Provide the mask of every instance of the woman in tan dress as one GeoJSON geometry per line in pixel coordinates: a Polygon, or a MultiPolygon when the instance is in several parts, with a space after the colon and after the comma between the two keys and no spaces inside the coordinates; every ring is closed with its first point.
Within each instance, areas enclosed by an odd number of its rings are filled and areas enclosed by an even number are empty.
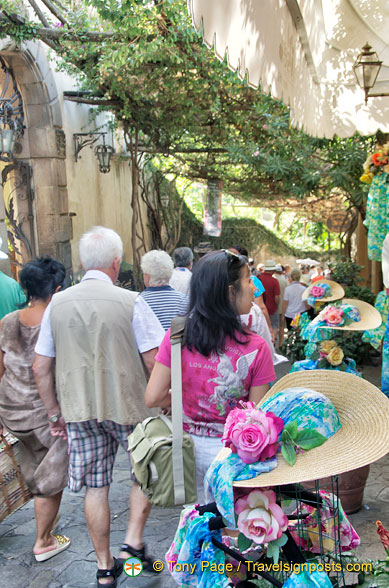
{"type": "Polygon", "coordinates": [[[40,257],[26,264],[19,274],[20,283],[26,294],[28,306],[7,315],[0,321],[0,432],[4,428],[20,440],[22,451],[21,470],[34,497],[37,534],[33,552],[37,561],[45,561],[69,547],[70,541],[65,535],[55,535],[53,531],[61,500],[63,489],[67,483],[68,458],[66,440],[51,436],[47,413],[38,394],[32,371],[35,344],[37,340],[44,311],[54,293],[62,287],[65,277],[64,265],[51,257],[40,257]]]}

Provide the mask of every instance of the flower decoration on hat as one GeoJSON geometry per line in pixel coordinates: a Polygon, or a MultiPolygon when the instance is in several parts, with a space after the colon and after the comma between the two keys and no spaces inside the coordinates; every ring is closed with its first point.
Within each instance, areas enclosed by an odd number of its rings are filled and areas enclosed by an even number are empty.
{"type": "Polygon", "coordinates": [[[340,366],[343,362],[344,355],[343,351],[340,347],[336,345],[335,341],[328,340],[322,342],[320,346],[319,352],[321,360],[319,361],[319,367],[328,367],[320,365],[320,362],[322,360],[329,363],[333,367],[340,366]]]}
{"type": "Polygon", "coordinates": [[[348,304],[341,304],[338,306],[329,306],[322,310],[317,317],[317,324],[320,326],[337,327],[341,327],[352,324],[352,323],[361,321],[361,317],[358,307],[348,304]]]}
{"type": "Polygon", "coordinates": [[[232,453],[237,453],[241,460],[245,463],[249,464],[258,462],[274,456],[278,450],[278,437],[284,426],[284,422],[271,412],[265,413],[261,410],[256,408],[253,402],[241,403],[242,407],[233,409],[229,414],[226,420],[222,441],[226,447],[231,448],[232,453]]]}
{"type": "MultiPolygon", "coordinates": [[[[324,287],[320,286],[313,286],[310,293],[312,294],[310,295],[316,298],[321,298],[324,296],[325,292],[325,291],[324,287]]],[[[327,287],[328,289],[328,286],[327,287]]]]}
{"type": "Polygon", "coordinates": [[[255,407],[254,402],[247,402],[236,408],[229,413],[225,424],[222,442],[246,464],[253,464],[271,458],[281,449],[281,453],[289,465],[293,466],[296,461],[296,457],[298,453],[320,446],[327,438],[317,431],[306,427],[299,430],[298,423],[294,419],[285,424],[282,418],[277,417],[272,411],[267,412],[255,407]]]}
{"type": "Polygon", "coordinates": [[[332,295],[331,287],[325,283],[321,283],[316,285],[314,285],[310,288],[309,295],[307,298],[307,301],[310,306],[314,306],[316,302],[329,297],[332,295]]]}
{"type": "MultiPolygon", "coordinates": [[[[341,347],[333,340],[326,340],[321,342],[318,349],[311,357],[311,359],[316,360],[316,369],[336,369],[342,371],[346,371],[348,366],[345,362],[344,353],[341,347]]],[[[348,363],[351,360],[347,359],[348,363]]]]}
{"type": "Polygon", "coordinates": [[[389,143],[386,143],[382,148],[373,154],[369,155],[364,165],[364,174],[360,177],[360,181],[367,183],[371,183],[374,176],[380,173],[385,172],[389,173],[389,143]]]}

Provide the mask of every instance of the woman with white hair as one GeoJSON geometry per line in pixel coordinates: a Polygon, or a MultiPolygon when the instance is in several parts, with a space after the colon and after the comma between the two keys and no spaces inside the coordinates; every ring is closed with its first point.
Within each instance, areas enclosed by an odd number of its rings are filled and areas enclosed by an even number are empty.
{"type": "Polygon", "coordinates": [[[186,314],[189,302],[188,297],[172,288],[169,284],[174,268],[173,262],[170,256],[165,252],[161,250],[151,250],[142,257],[141,262],[141,267],[146,288],[141,295],[153,310],[165,331],[169,329],[173,318],[177,316],[182,316],[186,314]]]}

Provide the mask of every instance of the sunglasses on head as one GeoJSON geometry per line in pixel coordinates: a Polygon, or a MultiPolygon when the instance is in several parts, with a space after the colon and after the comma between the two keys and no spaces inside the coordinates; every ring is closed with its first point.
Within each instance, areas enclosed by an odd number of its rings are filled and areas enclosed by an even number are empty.
{"type": "Polygon", "coordinates": [[[225,253],[227,256],[227,267],[230,267],[233,263],[237,261],[245,263],[248,263],[247,259],[244,255],[237,254],[230,250],[226,249],[222,249],[221,251],[225,253]]]}

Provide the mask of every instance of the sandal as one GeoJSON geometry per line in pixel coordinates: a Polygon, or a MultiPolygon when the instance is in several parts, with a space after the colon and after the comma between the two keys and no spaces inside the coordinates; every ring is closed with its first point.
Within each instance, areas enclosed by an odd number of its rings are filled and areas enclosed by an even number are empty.
{"type": "Polygon", "coordinates": [[[98,588],[103,586],[109,588],[116,588],[117,584],[117,580],[123,571],[123,565],[119,559],[113,558],[114,564],[111,569],[98,569],[96,574],[97,584],[98,588]],[[99,583],[99,578],[107,578],[112,576],[113,580],[110,584],[103,584],[99,583]]]}
{"type": "Polygon", "coordinates": [[[56,534],[51,534],[56,540],[57,546],[52,549],[40,554],[35,555],[36,561],[41,562],[46,561],[51,558],[60,553],[69,547],[70,543],[70,539],[64,535],[56,534]]]}
{"type": "MultiPolygon", "coordinates": [[[[129,557],[134,557],[142,561],[143,567],[143,571],[148,572],[154,574],[159,574],[163,570],[159,570],[154,569],[154,565],[155,561],[151,556],[146,555],[146,549],[144,545],[141,549],[136,549],[132,547],[127,544],[122,544],[120,551],[128,552],[129,557]]],[[[122,566],[126,560],[119,557],[118,561],[122,561],[122,566]]]]}

